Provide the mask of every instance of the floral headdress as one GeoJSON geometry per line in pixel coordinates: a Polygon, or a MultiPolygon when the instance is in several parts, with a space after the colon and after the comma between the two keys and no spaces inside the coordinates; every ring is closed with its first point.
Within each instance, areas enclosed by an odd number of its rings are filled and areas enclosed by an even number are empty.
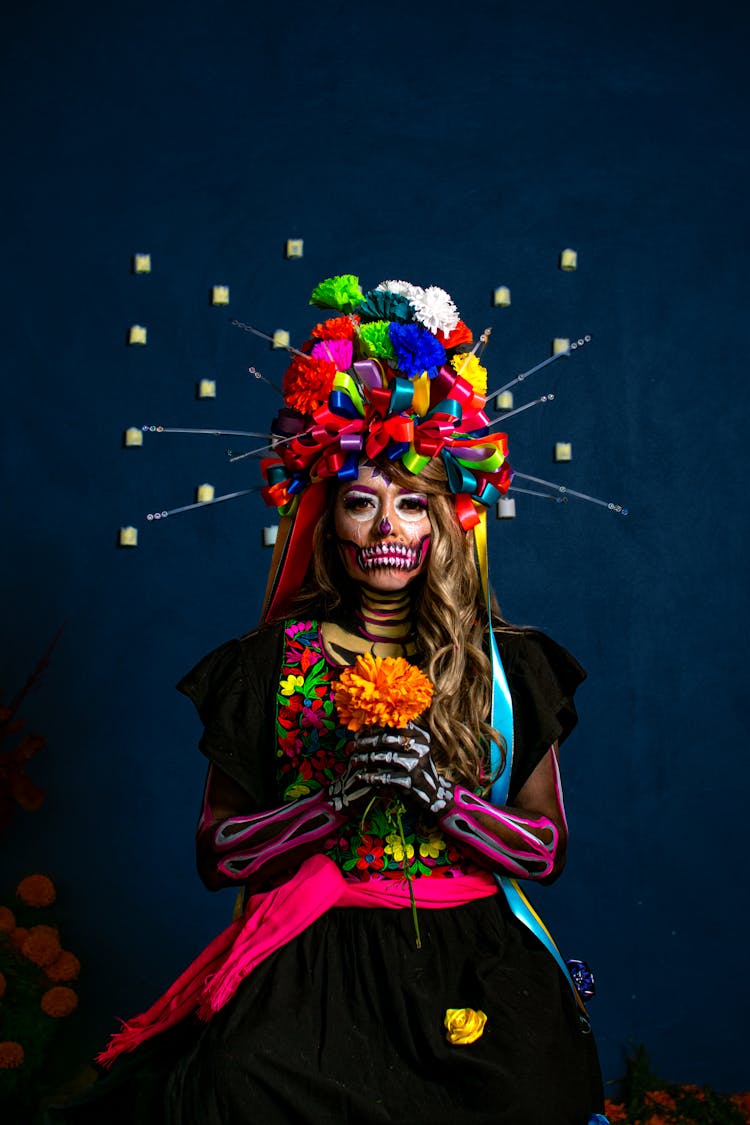
{"type": "MultiPolygon", "coordinates": [[[[491,331],[487,328],[475,342],[448,292],[436,286],[421,287],[405,281],[385,281],[364,293],[357,277],[347,274],[325,279],[314,288],[310,303],[333,314],[316,324],[300,350],[284,343],[292,357],[280,389],[285,403],[272,424],[271,444],[229,457],[234,461],[271,452],[260,461],[265,484],[217,496],[199,496],[195,503],[147,515],[149,522],[260,491],[268,504],[277,508],[281,518],[264,606],[264,617],[279,615],[304,578],[311,551],[312,535],[326,502],[325,481],[355,479],[360,461],[384,456],[416,475],[434,458],[441,457],[459,523],[467,532],[473,529],[482,586],[487,591],[486,511],[510,490],[564,502],[574,496],[625,515],[628,509],[509,467],[507,436],[495,430],[513,415],[555,398],[547,393],[490,421],[485,411],[487,402],[588,342],[589,336],[570,342],[543,361],[488,393],[481,357],[491,331]],[[519,486],[516,479],[533,484],[533,488],[519,486]]],[[[200,430],[149,425],[142,431],[263,437],[267,435],[234,430],[200,430]]],[[[276,344],[276,338],[236,319],[232,324],[276,344]]],[[[138,531],[121,527],[120,543],[135,546],[138,531]]],[[[249,369],[256,378],[270,382],[253,367],[249,369]]]]}
{"type": "MultiPolygon", "coordinates": [[[[491,432],[486,407],[487,373],[476,354],[487,341],[488,332],[476,343],[448,293],[435,286],[423,288],[404,281],[385,281],[369,292],[362,291],[357,276],[343,275],[323,280],[313,291],[310,303],[335,314],[315,325],[308,340],[294,355],[281,383],[285,402],[273,424],[275,454],[260,463],[267,483],[263,493],[266,502],[293,519],[306,539],[321,512],[321,490],[308,488],[328,479],[356,479],[360,459],[384,456],[417,475],[435,456],[443,459],[459,522],[466,531],[480,523],[480,512],[497,502],[508,490],[511,480],[506,434],[491,432]],[[317,492],[317,502],[303,499],[317,492]]],[[[300,566],[285,551],[275,578],[288,574],[282,590],[270,590],[267,602],[277,607],[303,575],[300,566]]],[[[293,544],[297,555],[302,542],[293,544]]]]}
{"type": "Polygon", "coordinates": [[[314,289],[310,303],[338,314],[317,324],[303,348],[296,353],[282,380],[285,404],[272,426],[279,439],[274,450],[277,456],[261,463],[268,485],[263,495],[285,515],[294,509],[295,499],[309,483],[333,477],[344,480],[356,477],[359,459],[384,455],[417,475],[434,456],[443,458],[460,523],[467,530],[480,520],[475,505],[492,506],[507,490],[511,481],[506,434],[489,432],[486,413],[486,370],[478,360],[470,329],[463,323],[449,294],[434,285],[425,289],[403,281],[386,281],[364,294],[356,277],[347,274],[325,280],[314,289]]]}

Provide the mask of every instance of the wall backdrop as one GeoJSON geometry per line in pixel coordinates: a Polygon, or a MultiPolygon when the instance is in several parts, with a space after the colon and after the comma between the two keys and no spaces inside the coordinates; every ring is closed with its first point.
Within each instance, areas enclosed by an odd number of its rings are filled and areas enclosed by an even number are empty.
{"type": "Polygon", "coordinates": [[[556,400],[508,422],[514,466],[629,507],[627,518],[585,503],[558,504],[519,494],[516,520],[492,522],[493,580],[507,618],[541,627],[573,651],[590,673],[580,695],[581,725],[563,753],[572,847],[564,880],[533,897],[567,955],[585,957],[596,970],[599,994],[590,1008],[608,1080],[618,1077],[627,1046],[643,1041],[666,1077],[736,1089],[747,1085],[744,849],[749,772],[745,753],[747,598],[745,314],[748,304],[747,14],[733,4],[490,2],[360,5],[169,3],[63,6],[32,0],[5,17],[3,165],[3,636],[0,681],[6,700],[19,686],[59,626],[64,629],[43,683],[23,708],[27,725],[48,740],[28,771],[48,792],[39,813],[17,813],[2,839],[2,887],[37,869],[56,878],[63,930],[84,963],[78,1031],[83,1054],[95,1050],[121,1017],[140,1012],[227,921],[233,896],[205,892],[193,870],[192,837],[204,775],[197,718],[172,686],[207,650],[255,625],[270,557],[260,531],[276,519],[257,496],[149,525],[145,513],[188,503],[204,480],[221,493],[260,482],[253,459],[229,465],[226,438],[148,434],[142,449],[123,449],[122,430],[143,424],[264,430],[276,406],[275,393],[246,373],[249,365],[278,380],[284,356],[230,325],[233,317],[301,339],[315,320],[306,303],[314,283],[332,273],[355,272],[368,288],[387,277],[446,287],[475,331],[490,325],[489,378],[498,386],[548,355],[552,338],[592,334],[590,346],[535,377],[517,403],[551,390],[556,400]],[[117,549],[118,527],[139,527],[138,548],[117,549]],[[146,347],[125,344],[130,324],[148,327],[146,347]],[[216,400],[196,400],[198,379],[216,379],[216,400]],[[572,442],[572,462],[553,464],[554,442],[572,442]],[[578,250],[578,271],[558,269],[562,248],[578,250]],[[283,257],[287,238],[305,239],[302,260],[283,257]],[[150,275],[130,271],[135,252],[151,253],[150,275]],[[229,285],[230,306],[211,306],[210,288],[229,285]],[[497,285],[511,288],[511,308],[492,307],[497,285]]]}

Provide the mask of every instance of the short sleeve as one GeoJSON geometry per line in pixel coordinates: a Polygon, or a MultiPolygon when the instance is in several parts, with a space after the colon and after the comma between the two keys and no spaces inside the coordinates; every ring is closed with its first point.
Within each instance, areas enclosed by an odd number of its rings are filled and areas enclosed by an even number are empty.
{"type": "Polygon", "coordinates": [[[273,737],[276,687],[281,649],[281,629],[271,627],[228,642],[204,657],[177,685],[178,690],[189,697],[194,704],[205,727],[199,745],[202,752],[245,790],[254,808],[268,807],[274,803],[273,789],[274,753],[273,737]]]}
{"type": "Polygon", "coordinates": [[[586,677],[586,673],[575,658],[564,648],[540,631],[533,629],[496,629],[496,637],[513,702],[514,722],[514,756],[509,797],[511,802],[555,740],[561,745],[576,726],[578,718],[574,701],[575,692],[586,677]]]}

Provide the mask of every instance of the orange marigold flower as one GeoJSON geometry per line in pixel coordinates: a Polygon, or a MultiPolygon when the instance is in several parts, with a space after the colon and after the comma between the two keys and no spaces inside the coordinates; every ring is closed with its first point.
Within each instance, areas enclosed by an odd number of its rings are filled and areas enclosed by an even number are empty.
{"type": "Polygon", "coordinates": [[[3,973],[0,970],[0,999],[4,995],[6,991],[7,985],[6,979],[3,973]]]}
{"type": "Polygon", "coordinates": [[[19,1067],[23,1064],[25,1056],[24,1050],[21,1044],[15,1041],[2,1041],[0,1044],[0,1069],[14,1069],[19,1067]]]}
{"type": "Polygon", "coordinates": [[[36,874],[27,877],[19,883],[16,892],[19,899],[25,904],[31,907],[45,907],[50,905],[55,901],[56,895],[55,887],[51,879],[45,875],[36,874]]]}
{"type": "Polygon", "coordinates": [[[0,906],[0,933],[11,934],[16,927],[16,920],[12,911],[8,908],[4,906],[0,906]]]}
{"type": "Polygon", "coordinates": [[[30,932],[27,928],[21,927],[16,927],[10,934],[10,942],[14,947],[20,951],[30,932]]]}
{"type": "Polygon", "coordinates": [[[358,316],[344,316],[331,318],[316,325],[310,334],[315,340],[336,339],[353,339],[356,334],[360,319],[358,316]]]}
{"type": "Polygon", "coordinates": [[[380,658],[367,653],[358,657],[354,665],[344,670],[335,688],[335,701],[340,721],[351,731],[357,731],[367,725],[400,728],[415,720],[429,707],[434,690],[431,681],[421,670],[401,657],[380,658]]]}
{"type": "Polygon", "coordinates": [[[676,1109],[676,1103],[674,1097],[665,1090],[659,1089],[660,1090],[647,1091],[645,1095],[645,1100],[647,1105],[652,1104],[664,1107],[671,1110],[676,1109]]]}
{"type": "Polygon", "coordinates": [[[73,953],[64,950],[53,963],[47,966],[45,970],[47,976],[50,980],[58,982],[76,980],[79,975],[81,967],[79,959],[73,953]]]}
{"type": "Polygon", "coordinates": [[[38,925],[31,927],[26,938],[21,947],[22,952],[30,961],[42,967],[52,964],[60,954],[61,950],[58,931],[53,927],[46,925],[38,925]]]}
{"type": "Polygon", "coordinates": [[[287,406],[290,406],[304,414],[310,414],[327,401],[333,387],[333,383],[337,370],[335,363],[319,358],[297,355],[283,375],[282,388],[287,406]]]}
{"type": "Polygon", "coordinates": [[[605,1099],[604,1110],[605,1115],[609,1120],[612,1125],[616,1125],[627,1121],[627,1115],[623,1103],[615,1103],[605,1099]]]}
{"type": "Polygon", "coordinates": [[[746,1120],[750,1121],[750,1092],[733,1094],[730,1099],[733,1105],[737,1107],[741,1112],[745,1114],[746,1120]]]}
{"type": "Polygon", "coordinates": [[[41,1009],[52,1018],[62,1018],[67,1016],[75,1010],[78,1004],[78,995],[70,988],[63,985],[57,985],[45,991],[40,1002],[41,1009]]]}

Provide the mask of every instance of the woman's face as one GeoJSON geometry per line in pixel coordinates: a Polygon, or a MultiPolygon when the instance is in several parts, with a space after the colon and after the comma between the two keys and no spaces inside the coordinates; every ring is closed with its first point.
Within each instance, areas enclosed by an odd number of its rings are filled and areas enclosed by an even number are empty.
{"type": "Polygon", "coordinates": [[[354,581],[380,591],[398,591],[410,584],[424,569],[430,545],[431,526],[426,495],[416,490],[408,490],[390,481],[383,470],[365,463],[360,468],[357,480],[342,483],[337,492],[334,510],[334,524],[340,557],[348,574],[354,581]]]}

